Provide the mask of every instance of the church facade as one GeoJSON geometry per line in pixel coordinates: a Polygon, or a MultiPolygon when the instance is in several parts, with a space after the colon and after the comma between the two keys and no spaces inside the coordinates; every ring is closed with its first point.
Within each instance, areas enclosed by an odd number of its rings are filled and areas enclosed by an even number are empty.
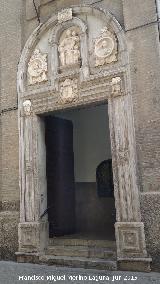
{"type": "Polygon", "coordinates": [[[147,0],[143,1],[135,0],[117,0],[87,1],[17,0],[13,1],[2,1],[0,22],[1,26],[1,144],[0,235],[0,251],[1,259],[16,260],[20,262],[31,262],[117,270],[147,271],[160,268],[160,242],[159,238],[160,226],[160,162],[160,128],[159,71],[160,67],[159,32],[159,1],[147,0]]]}

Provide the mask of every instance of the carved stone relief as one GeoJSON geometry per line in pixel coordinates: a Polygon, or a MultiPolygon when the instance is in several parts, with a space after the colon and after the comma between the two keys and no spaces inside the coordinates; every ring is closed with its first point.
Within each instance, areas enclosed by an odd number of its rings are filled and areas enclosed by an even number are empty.
{"type": "Polygon", "coordinates": [[[78,80],[76,79],[66,79],[66,80],[60,83],[60,99],[62,103],[70,103],[76,101],[78,97],[78,80]]]}
{"type": "Polygon", "coordinates": [[[37,246],[38,241],[39,243],[38,232],[38,227],[37,223],[23,223],[25,224],[20,224],[19,228],[20,232],[21,232],[19,241],[20,245],[20,249],[22,250],[26,248],[27,248],[29,252],[30,250],[33,251],[37,246]]]}
{"type": "Polygon", "coordinates": [[[112,95],[117,96],[121,95],[122,91],[122,82],[120,77],[117,77],[113,78],[111,83],[112,89],[112,95]]]}
{"type": "Polygon", "coordinates": [[[80,56],[81,58],[80,51],[80,39],[78,33],[78,31],[75,26],[75,28],[71,28],[66,30],[62,35],[59,42],[59,48],[58,46],[59,56],[60,66],[63,67],[73,67],[73,65],[79,65],[80,61],[80,56]]]}
{"type": "Polygon", "coordinates": [[[137,257],[140,257],[142,254],[145,258],[147,256],[143,233],[143,223],[139,223],[137,222],[136,224],[128,223],[117,223],[116,226],[116,234],[118,234],[118,257],[124,257],[124,255],[128,255],[133,256],[137,255],[137,257]]]}
{"type": "Polygon", "coordinates": [[[124,149],[119,149],[117,157],[117,162],[119,166],[122,166],[129,162],[129,151],[127,147],[124,149]]]}
{"type": "Polygon", "coordinates": [[[117,61],[117,40],[114,34],[110,32],[107,28],[108,27],[104,27],[101,31],[101,33],[100,35],[95,41],[94,53],[95,57],[95,66],[100,66],[111,63],[117,61]]]}
{"type": "Polygon", "coordinates": [[[41,83],[42,82],[47,81],[47,73],[48,69],[47,62],[47,54],[42,54],[39,49],[35,49],[35,50],[28,64],[28,83],[29,85],[33,85],[37,83],[41,83]]]}
{"type": "Polygon", "coordinates": [[[60,23],[65,22],[72,19],[72,9],[71,8],[69,9],[64,9],[60,12],[58,14],[58,22],[60,23]]]}
{"type": "Polygon", "coordinates": [[[26,116],[30,116],[31,114],[31,107],[32,105],[30,100],[27,100],[23,102],[23,111],[26,116]]]}

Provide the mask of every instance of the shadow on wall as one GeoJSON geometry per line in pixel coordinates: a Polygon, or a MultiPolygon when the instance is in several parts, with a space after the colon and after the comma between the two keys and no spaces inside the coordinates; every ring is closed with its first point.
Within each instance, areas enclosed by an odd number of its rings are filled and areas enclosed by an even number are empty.
{"type": "Polygon", "coordinates": [[[96,183],[92,182],[77,182],[76,185],[76,229],[77,233],[85,233],[94,234],[100,237],[104,237],[109,240],[114,240],[115,238],[114,228],[115,218],[115,203],[114,198],[104,197],[99,198],[97,194],[97,187],[96,183]]]}

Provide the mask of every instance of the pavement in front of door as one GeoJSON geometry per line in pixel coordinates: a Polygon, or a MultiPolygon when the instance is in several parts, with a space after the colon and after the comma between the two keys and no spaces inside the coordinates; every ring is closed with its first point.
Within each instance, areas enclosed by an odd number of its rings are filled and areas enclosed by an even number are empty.
{"type": "Polygon", "coordinates": [[[124,272],[117,271],[115,272],[109,271],[103,271],[86,269],[82,269],[62,267],[48,266],[44,265],[28,264],[23,264],[11,262],[0,261],[0,284],[15,284],[20,283],[18,284],[24,283],[31,284],[36,283],[40,284],[51,283],[59,283],[57,284],[63,283],[72,284],[83,283],[81,284],[98,283],[104,284],[116,283],[120,284],[123,283],[148,284],[152,284],[152,283],[156,284],[160,283],[160,273],[153,272],[149,273],[124,272]]]}

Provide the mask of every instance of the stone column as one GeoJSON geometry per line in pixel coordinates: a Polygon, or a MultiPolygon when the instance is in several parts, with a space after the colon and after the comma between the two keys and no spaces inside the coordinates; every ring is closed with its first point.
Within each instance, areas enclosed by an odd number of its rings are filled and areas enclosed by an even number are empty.
{"type": "Polygon", "coordinates": [[[119,268],[126,270],[133,270],[148,271],[150,268],[150,263],[151,259],[148,259],[146,250],[144,230],[144,226],[141,220],[139,194],[136,173],[136,166],[134,129],[132,107],[132,100],[129,94],[126,95],[122,90],[122,82],[120,77],[112,78],[112,94],[108,101],[110,125],[110,130],[112,149],[113,168],[115,197],[117,220],[115,226],[117,249],[117,257],[119,268]]]}
{"type": "Polygon", "coordinates": [[[20,133],[20,221],[18,235],[19,233],[19,252],[17,253],[17,257],[19,261],[23,260],[22,258],[28,255],[30,260],[32,253],[32,260],[38,257],[38,254],[42,252],[47,245],[48,233],[48,227],[47,216],[45,216],[42,221],[40,217],[44,211],[47,207],[47,197],[46,174],[46,166],[45,159],[46,161],[45,146],[45,136],[44,129],[45,131],[43,120],[39,117],[32,113],[32,106],[30,100],[26,100],[23,104],[21,110],[19,121],[20,133]]]}

